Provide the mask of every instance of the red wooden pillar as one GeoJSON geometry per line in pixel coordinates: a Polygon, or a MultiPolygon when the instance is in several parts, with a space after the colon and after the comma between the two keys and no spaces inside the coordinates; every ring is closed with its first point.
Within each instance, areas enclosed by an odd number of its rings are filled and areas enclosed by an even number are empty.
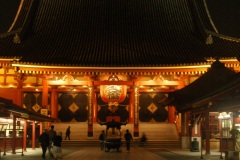
{"type": "MultiPolygon", "coordinates": [[[[24,81],[24,77],[23,79],[18,79],[17,82],[18,82],[17,85],[17,95],[16,104],[20,106],[22,106],[23,102],[22,103],[23,99],[23,95],[21,90],[22,86],[22,82],[24,81]]],[[[24,120],[23,133],[23,143],[22,141],[23,145],[23,150],[26,151],[27,145],[26,146],[27,142],[27,120],[24,120]]],[[[16,117],[15,120],[15,126],[14,124],[15,128],[15,139],[16,137],[16,117]]]]}
{"type": "Polygon", "coordinates": [[[206,133],[206,153],[204,154],[210,154],[210,127],[209,122],[210,118],[209,115],[209,111],[207,111],[209,110],[205,111],[205,119],[206,133]]]}
{"type": "Polygon", "coordinates": [[[22,99],[23,101],[22,93],[21,88],[22,90],[22,84],[25,79],[25,77],[18,76],[16,80],[17,80],[17,97],[16,101],[17,105],[22,106],[22,99]]]}
{"type": "Polygon", "coordinates": [[[138,89],[139,84],[138,82],[134,82],[134,86],[133,90],[134,94],[134,101],[133,105],[134,104],[133,108],[134,116],[134,137],[138,137],[139,135],[139,95],[138,97],[139,93],[139,87],[138,89]]]}
{"type": "MultiPolygon", "coordinates": [[[[49,110],[48,105],[48,82],[46,77],[43,78],[42,87],[43,85],[42,92],[42,105],[47,107],[49,110]]],[[[50,123],[45,123],[44,129],[45,128],[50,128],[51,123],[50,125],[50,123]],[[46,126],[47,125],[49,126],[46,126]]],[[[50,111],[52,109],[50,106],[50,111]]]]}
{"type": "Polygon", "coordinates": [[[58,102],[57,98],[57,94],[55,89],[53,89],[51,93],[51,102],[50,106],[51,116],[52,117],[56,119],[55,121],[57,121],[58,113],[58,106],[57,102],[58,102]]]}
{"type": "Polygon", "coordinates": [[[93,100],[92,98],[93,104],[93,123],[96,123],[97,121],[97,113],[98,109],[97,102],[96,93],[94,89],[93,90],[93,100]]]}
{"type": "Polygon", "coordinates": [[[40,136],[43,132],[43,127],[42,129],[43,125],[43,122],[39,122],[40,132],[40,136]]]}
{"type": "Polygon", "coordinates": [[[13,124],[12,137],[12,143],[13,141],[12,146],[12,154],[16,154],[16,118],[17,117],[13,116],[13,124]]]}
{"type": "MultiPolygon", "coordinates": [[[[43,123],[45,122],[39,122],[39,126],[40,130],[39,131],[39,135],[40,135],[44,132],[42,131],[46,129],[43,129],[43,123]]],[[[41,146],[36,146],[39,147],[41,146]]]]}
{"type": "Polygon", "coordinates": [[[89,94],[88,98],[89,97],[88,102],[89,106],[88,104],[88,137],[93,137],[93,96],[94,98],[93,93],[93,85],[92,81],[89,81],[89,85],[88,96],[89,94]]]}
{"type": "Polygon", "coordinates": [[[129,110],[129,123],[134,123],[134,106],[135,102],[134,104],[135,99],[135,95],[134,88],[133,88],[130,94],[130,100],[129,104],[130,102],[129,107],[130,105],[129,110]]]}
{"type": "Polygon", "coordinates": [[[47,106],[48,106],[48,83],[47,78],[44,78],[42,84],[43,88],[42,89],[42,105],[47,106]]]}
{"type": "Polygon", "coordinates": [[[168,106],[168,122],[171,123],[175,123],[176,117],[176,110],[174,106],[168,106]]]}
{"type": "Polygon", "coordinates": [[[24,151],[26,151],[27,145],[27,121],[28,120],[24,119],[24,125],[23,138],[23,147],[24,151]]]}
{"type": "Polygon", "coordinates": [[[35,149],[35,143],[36,135],[35,137],[36,133],[35,135],[36,131],[35,129],[36,127],[35,121],[32,121],[32,149],[35,149]]]}

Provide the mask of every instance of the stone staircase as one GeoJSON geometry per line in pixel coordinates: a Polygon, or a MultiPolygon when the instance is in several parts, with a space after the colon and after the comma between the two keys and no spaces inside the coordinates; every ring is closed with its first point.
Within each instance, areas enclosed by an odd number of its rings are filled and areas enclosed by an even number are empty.
{"type": "MultiPolygon", "coordinates": [[[[163,141],[165,140],[161,140],[159,141],[155,140],[153,141],[147,141],[147,143],[143,146],[141,146],[141,147],[154,148],[180,148],[180,141],[178,140],[169,140],[163,141]]],[[[83,141],[75,140],[63,140],[62,145],[64,147],[68,147],[72,146],[77,147],[100,147],[100,145],[99,141],[95,140],[87,140],[83,141]]],[[[133,147],[140,147],[140,146],[139,142],[138,141],[134,141],[131,145],[133,147]]],[[[125,142],[123,140],[123,145],[121,146],[125,146],[125,142]]]]}
{"type": "MultiPolygon", "coordinates": [[[[134,139],[134,143],[132,143],[132,146],[139,146],[139,144],[138,140],[142,135],[142,133],[145,133],[147,137],[148,141],[147,142],[146,147],[167,148],[180,148],[180,144],[179,136],[177,132],[176,127],[174,123],[160,123],[156,124],[152,123],[140,123],[139,126],[139,137],[133,137],[134,139]]],[[[99,134],[100,136],[101,131],[106,129],[106,126],[102,126],[98,124],[94,124],[93,129],[93,136],[88,138],[87,133],[87,124],[85,123],[56,123],[54,124],[56,132],[57,131],[62,131],[63,133],[63,139],[64,137],[66,128],[71,125],[71,140],[63,140],[62,145],[65,146],[80,146],[78,147],[85,146],[98,146],[100,145],[98,140],[99,134]]],[[[127,128],[133,135],[133,128],[134,128],[133,124],[127,124],[125,127],[124,124],[121,128],[123,136],[127,128]]],[[[123,145],[125,146],[124,141],[123,141],[123,145]]]]}

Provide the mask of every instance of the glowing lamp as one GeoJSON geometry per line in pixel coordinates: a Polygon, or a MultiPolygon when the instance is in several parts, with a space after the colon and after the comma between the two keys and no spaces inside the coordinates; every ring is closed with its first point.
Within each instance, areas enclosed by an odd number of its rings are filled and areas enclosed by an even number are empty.
{"type": "MultiPolygon", "coordinates": [[[[125,85],[100,85],[100,95],[103,101],[107,103],[112,102],[116,102],[120,103],[120,102],[124,101],[125,98],[127,93],[127,86],[125,85]]],[[[108,79],[108,81],[120,81],[118,77],[115,75],[111,75],[108,79]]]]}

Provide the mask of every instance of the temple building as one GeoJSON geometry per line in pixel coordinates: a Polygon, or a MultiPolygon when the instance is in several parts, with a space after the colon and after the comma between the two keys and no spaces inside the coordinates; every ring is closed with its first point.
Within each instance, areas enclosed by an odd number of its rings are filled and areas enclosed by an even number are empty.
{"type": "MultiPolygon", "coordinates": [[[[150,141],[173,140],[175,145],[183,148],[190,148],[189,142],[190,136],[202,137],[200,125],[192,126],[199,123],[201,117],[218,117],[224,110],[215,109],[205,112],[201,110],[207,104],[212,104],[214,95],[221,92],[209,93],[220,88],[222,94],[224,90],[223,84],[227,83],[229,78],[239,72],[240,68],[239,58],[240,52],[240,22],[238,18],[240,14],[238,9],[239,1],[217,0],[208,1],[204,0],[133,0],[129,1],[118,0],[0,0],[0,80],[0,129],[1,137],[11,136],[10,130],[15,129],[14,134],[16,134],[16,123],[24,138],[24,149],[28,145],[26,137],[30,136],[32,142],[31,147],[36,147],[34,142],[44,128],[49,128],[53,123],[55,130],[65,132],[67,126],[71,126],[71,138],[77,140],[97,140],[100,133],[105,126],[103,124],[112,120],[121,122],[123,131],[128,129],[136,139],[144,132],[150,141]],[[225,72],[212,72],[216,66],[221,66],[225,72]],[[202,78],[209,76],[213,79],[208,85],[208,81],[200,82],[202,78]],[[18,109],[11,111],[11,105],[18,109]],[[192,106],[196,106],[193,110],[192,106]]],[[[214,121],[214,131],[208,132],[206,141],[208,153],[210,149],[210,134],[215,135],[219,133],[219,121],[214,121]]]]}

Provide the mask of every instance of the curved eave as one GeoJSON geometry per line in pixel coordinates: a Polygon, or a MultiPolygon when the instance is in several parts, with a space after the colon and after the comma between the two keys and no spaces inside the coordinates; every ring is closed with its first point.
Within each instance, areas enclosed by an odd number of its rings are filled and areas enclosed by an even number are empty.
{"type": "MultiPolygon", "coordinates": [[[[202,74],[206,72],[207,70],[215,60],[213,58],[209,57],[210,58],[206,58],[206,62],[202,63],[190,64],[184,64],[174,65],[151,67],[140,67],[142,66],[134,67],[103,67],[105,66],[100,67],[96,67],[92,66],[93,67],[85,66],[76,66],[54,65],[48,65],[32,64],[28,64],[16,62],[12,63],[12,66],[16,68],[16,69],[19,73],[23,73],[48,74],[57,74],[55,73],[62,74],[68,73],[83,74],[100,74],[103,72],[113,73],[134,74],[140,75],[145,74],[198,74],[202,74]]],[[[224,62],[226,67],[239,67],[240,65],[240,64],[236,58],[237,57],[234,57],[230,58],[223,58],[219,61],[224,62]]]]}
{"type": "Polygon", "coordinates": [[[18,118],[22,118],[30,120],[45,122],[54,122],[55,120],[54,118],[43,115],[39,113],[28,110],[17,105],[12,103],[12,100],[5,99],[0,97],[0,109],[4,114],[9,116],[12,115],[16,116],[18,118]]]}
{"type": "Polygon", "coordinates": [[[46,65],[41,65],[25,64],[13,63],[12,66],[17,67],[30,68],[34,68],[49,69],[66,69],[66,68],[70,70],[73,69],[96,69],[107,70],[111,69],[120,70],[124,69],[125,70],[132,70],[132,69],[136,70],[136,69],[140,70],[145,69],[149,70],[154,69],[169,69],[167,70],[176,69],[182,69],[197,68],[201,68],[210,67],[211,64],[207,63],[201,64],[193,64],[195,65],[189,64],[182,64],[174,66],[168,66],[150,67],[92,67],[82,66],[84,67],[76,66],[64,66],[46,65]]]}
{"type": "Polygon", "coordinates": [[[150,67],[90,67],[68,66],[61,66],[39,65],[34,65],[28,64],[30,65],[15,63],[13,63],[12,66],[17,68],[18,73],[29,73],[34,74],[32,73],[43,74],[54,74],[58,73],[64,74],[68,73],[72,74],[88,74],[93,75],[100,74],[104,72],[111,73],[117,73],[137,75],[141,75],[164,74],[201,74],[205,73],[210,66],[210,62],[208,62],[203,64],[189,65],[184,64],[182,65],[176,66],[172,66],[150,67]]]}

